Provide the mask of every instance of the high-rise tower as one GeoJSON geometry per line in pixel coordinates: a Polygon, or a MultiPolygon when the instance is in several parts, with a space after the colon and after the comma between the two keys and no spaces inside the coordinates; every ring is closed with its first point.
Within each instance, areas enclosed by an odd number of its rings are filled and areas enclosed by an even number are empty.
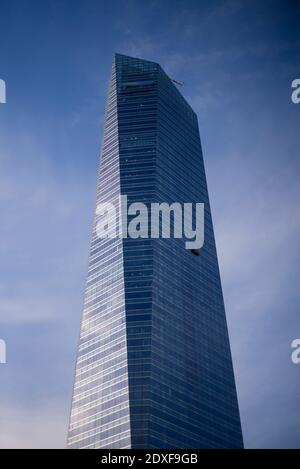
{"type": "Polygon", "coordinates": [[[196,252],[185,249],[184,239],[118,238],[100,239],[96,232],[97,216],[95,212],[82,320],[68,438],[68,448],[232,448],[243,446],[242,435],[219,270],[197,119],[196,115],[172,81],[158,64],[117,54],[114,60],[106,113],[97,192],[97,205],[102,202],[118,203],[120,194],[127,195],[128,203],[177,202],[204,203],[205,240],[203,248],[196,252]]]}

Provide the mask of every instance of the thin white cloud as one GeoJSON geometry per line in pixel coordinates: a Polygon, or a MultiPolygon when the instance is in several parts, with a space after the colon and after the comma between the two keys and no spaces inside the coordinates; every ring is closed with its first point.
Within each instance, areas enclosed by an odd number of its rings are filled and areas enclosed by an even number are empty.
{"type": "Polygon", "coordinates": [[[25,406],[15,405],[14,407],[2,406],[0,408],[1,421],[0,438],[0,448],[5,449],[49,449],[64,448],[64,442],[66,441],[67,415],[64,409],[57,405],[37,406],[33,408],[29,408],[25,406]]]}
{"type": "Polygon", "coordinates": [[[55,301],[52,296],[45,296],[40,299],[36,299],[34,292],[32,292],[32,296],[28,298],[23,298],[19,295],[15,298],[0,299],[0,324],[16,322],[19,326],[26,322],[37,322],[51,321],[58,318],[60,313],[64,310],[64,306],[61,301],[55,301]]]}

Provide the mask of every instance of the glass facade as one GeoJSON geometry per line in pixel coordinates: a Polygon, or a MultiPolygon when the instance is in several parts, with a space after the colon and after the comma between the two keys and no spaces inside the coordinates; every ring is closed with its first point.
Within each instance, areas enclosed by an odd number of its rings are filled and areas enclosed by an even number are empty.
{"type": "Polygon", "coordinates": [[[157,63],[115,54],[106,113],[96,202],[112,202],[118,205],[119,194],[127,194],[127,203],[142,202],[148,206],[154,202],[203,202],[205,207],[205,242],[201,250],[196,253],[185,248],[185,240],[177,238],[164,239],[134,238],[99,239],[96,235],[97,216],[95,212],[72,404],[68,437],[68,448],[241,448],[243,442],[221,284],[218,265],[197,117],[174,84],[157,63]]]}

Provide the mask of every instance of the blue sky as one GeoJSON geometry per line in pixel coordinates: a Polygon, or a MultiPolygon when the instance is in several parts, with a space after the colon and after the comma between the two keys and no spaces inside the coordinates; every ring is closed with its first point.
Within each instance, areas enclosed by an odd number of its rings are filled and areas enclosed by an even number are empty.
{"type": "Polygon", "coordinates": [[[291,81],[300,77],[300,3],[295,1],[140,1],[2,0],[0,7],[0,76],[7,84],[7,104],[0,106],[0,338],[6,340],[8,364],[0,366],[0,447],[64,447],[65,442],[88,251],[105,102],[113,54],[118,52],[159,62],[169,75],[186,83],[180,89],[198,114],[213,215],[245,442],[247,447],[300,447],[300,365],[292,365],[290,342],[300,336],[299,303],[299,244],[300,224],[299,146],[300,106],[291,103],[291,81]]]}

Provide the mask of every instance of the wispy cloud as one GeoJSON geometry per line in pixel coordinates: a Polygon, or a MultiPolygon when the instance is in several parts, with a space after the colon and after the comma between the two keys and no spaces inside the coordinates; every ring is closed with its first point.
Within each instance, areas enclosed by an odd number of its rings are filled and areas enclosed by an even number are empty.
{"type": "Polygon", "coordinates": [[[49,299],[45,298],[39,300],[35,298],[35,294],[33,293],[31,299],[23,298],[18,295],[18,298],[0,299],[0,323],[4,323],[17,322],[19,327],[24,322],[32,321],[37,322],[52,320],[58,315],[58,306],[53,304],[50,298],[49,299]]]}
{"type": "Polygon", "coordinates": [[[64,448],[66,439],[67,415],[64,406],[52,404],[43,406],[36,406],[29,408],[25,406],[15,405],[12,407],[2,405],[0,408],[1,421],[0,444],[0,448],[5,449],[49,449],[64,448]]]}

